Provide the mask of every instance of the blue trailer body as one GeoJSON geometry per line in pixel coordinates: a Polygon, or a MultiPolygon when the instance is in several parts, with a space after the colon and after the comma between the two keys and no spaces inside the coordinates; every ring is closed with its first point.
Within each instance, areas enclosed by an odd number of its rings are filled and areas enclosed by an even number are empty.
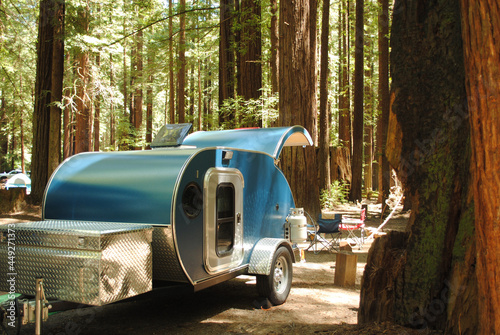
{"type": "MultiPolygon", "coordinates": [[[[288,295],[291,283],[292,246],[287,230],[287,216],[295,204],[288,182],[278,166],[280,154],[284,146],[299,146],[312,145],[311,136],[301,126],[261,129],[251,129],[199,132],[186,136],[190,127],[166,125],[152,144],[153,150],[120,152],[83,153],[71,157],[61,164],[52,176],[46,188],[42,209],[42,222],[21,224],[14,228],[26,236],[26,245],[18,250],[29,263],[42,264],[36,269],[27,267],[20,276],[25,288],[38,276],[46,277],[46,288],[55,298],[87,304],[106,304],[150,290],[152,279],[188,283],[198,290],[242,274],[256,275],[259,289],[275,304],[283,303],[288,295]],[[140,261],[132,251],[137,242],[142,249],[140,261]],[[107,250],[100,252],[90,249],[89,240],[107,250]],[[88,261],[89,252],[102,263],[88,261]],[[120,244],[105,244],[106,238],[120,244]],[[82,287],[92,279],[92,288],[82,287]],[[86,291],[92,298],[81,298],[86,291]],[[70,261],[67,254],[75,255],[70,261]],[[55,265],[58,271],[50,270],[55,265]]],[[[0,258],[7,254],[5,234],[0,226],[0,258]]]]}

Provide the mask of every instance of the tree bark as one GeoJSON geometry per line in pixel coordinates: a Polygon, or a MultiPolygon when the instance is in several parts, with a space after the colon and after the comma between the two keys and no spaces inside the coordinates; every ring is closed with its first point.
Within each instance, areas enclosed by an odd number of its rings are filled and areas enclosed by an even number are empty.
{"type": "MultiPolygon", "coordinates": [[[[240,78],[241,94],[244,100],[255,99],[261,98],[262,80],[262,66],[261,62],[262,46],[260,25],[261,15],[261,0],[242,0],[241,5],[241,31],[239,47],[241,77],[240,78]]],[[[262,127],[262,114],[254,116],[250,122],[243,124],[243,126],[256,127],[262,127]]]]}
{"type": "Polygon", "coordinates": [[[48,148],[49,152],[48,163],[48,175],[50,177],[61,161],[61,121],[62,111],[61,107],[63,96],[64,55],[64,23],[65,5],[64,0],[56,0],[54,4],[54,35],[52,57],[51,97],[49,139],[48,148]]]}
{"type": "Polygon", "coordinates": [[[142,147],[137,143],[141,140],[139,135],[143,120],[143,32],[139,31],[135,36],[135,44],[131,51],[131,63],[130,88],[131,92],[130,109],[130,122],[133,129],[133,137],[136,142],[131,144],[131,149],[139,150],[142,147]]]}
{"type": "Polygon", "coordinates": [[[146,136],[145,140],[148,148],[150,148],[150,144],[152,141],[152,135],[153,131],[152,127],[153,123],[153,75],[152,69],[154,68],[153,63],[154,65],[155,57],[154,50],[151,45],[148,49],[147,67],[149,72],[147,80],[146,101],[146,136]]]}
{"type": "MultiPolygon", "coordinates": [[[[98,152],[100,151],[100,126],[101,104],[101,100],[102,96],[98,90],[96,90],[96,94],[94,97],[94,111],[93,134],[93,151],[98,152]]],[[[100,68],[101,62],[100,53],[97,52],[95,62],[97,67],[100,68]]]]}
{"type": "MultiPolygon", "coordinates": [[[[114,96],[113,92],[111,92],[110,103],[109,110],[110,108],[109,123],[109,129],[110,137],[109,144],[110,142],[110,147],[113,151],[115,148],[115,141],[116,143],[115,135],[116,131],[115,130],[115,111],[114,96]]],[[[114,55],[110,54],[110,87],[114,87],[115,84],[114,77],[113,56],[114,55]]]]}
{"type": "Polygon", "coordinates": [[[47,164],[49,155],[48,147],[50,123],[50,107],[51,97],[50,92],[51,88],[52,62],[54,27],[48,22],[52,22],[54,15],[54,0],[44,0],[40,2],[40,11],[38,27],[37,60],[36,80],[35,89],[35,103],[33,117],[33,152],[31,169],[32,189],[31,196],[33,203],[41,203],[45,187],[49,177],[47,164]]]}
{"type": "Polygon", "coordinates": [[[477,259],[476,271],[478,286],[479,326],[481,334],[500,334],[500,202],[499,196],[500,184],[500,157],[498,153],[500,142],[500,102],[498,98],[500,94],[500,52],[498,46],[500,39],[500,10],[499,3],[495,0],[461,0],[462,24],[462,33],[464,44],[465,66],[467,78],[466,84],[471,128],[473,189],[475,202],[475,216],[477,259]]]}
{"type": "MultiPolygon", "coordinates": [[[[185,25],[186,15],[181,13],[180,18],[179,45],[179,69],[177,83],[178,81],[178,115],[179,123],[185,123],[185,89],[186,67],[186,63],[185,52],[186,48],[185,33],[185,25]]],[[[179,8],[180,12],[184,12],[185,8],[185,0],[180,0],[180,6],[179,8]]]]}
{"type": "MultiPolygon", "coordinates": [[[[75,153],[88,152],[91,148],[91,139],[90,116],[91,110],[90,105],[91,103],[87,92],[89,81],[89,56],[87,51],[83,50],[79,50],[77,55],[76,66],[78,76],[77,91],[76,113],[75,142],[75,153]]],[[[78,23],[83,32],[88,32],[89,26],[89,10],[88,6],[86,6],[78,11],[78,23]]]]}
{"type": "MultiPolygon", "coordinates": [[[[235,74],[234,69],[235,63],[233,46],[232,46],[234,39],[232,28],[232,24],[234,8],[234,0],[222,0],[220,6],[220,37],[219,60],[219,107],[221,107],[226,99],[234,98],[235,91],[234,87],[235,83],[235,74]]],[[[221,124],[234,119],[234,114],[230,113],[229,115],[219,115],[219,123],[221,124]]]]}
{"type": "MultiPolygon", "coordinates": [[[[398,323],[418,328],[433,328],[443,330],[449,334],[477,334],[477,285],[475,276],[474,207],[469,170],[471,149],[468,135],[469,129],[461,32],[459,3],[451,0],[426,2],[415,0],[407,1],[397,0],[395,4],[391,37],[391,47],[392,101],[389,120],[387,150],[388,158],[412,199],[412,209],[408,229],[409,233],[400,263],[387,272],[395,274],[391,285],[377,288],[381,298],[386,290],[393,289],[393,298],[379,302],[385,306],[392,305],[392,313],[389,318],[398,323]]],[[[371,313],[365,313],[366,305],[360,304],[360,315],[371,316],[359,321],[364,322],[377,317],[378,311],[372,308],[371,313]]]]}
{"type": "Polygon", "coordinates": [[[279,36],[278,13],[278,0],[270,0],[271,12],[270,36],[271,46],[271,57],[270,61],[271,73],[271,89],[273,93],[279,92],[279,36]]]}
{"type": "Polygon", "coordinates": [[[323,0],[322,34],[321,37],[321,61],[320,84],[320,120],[319,143],[319,173],[320,189],[330,189],[330,159],[329,152],[330,138],[329,121],[328,98],[328,55],[329,50],[328,46],[329,38],[329,22],[330,0],[323,0]]]}
{"type": "Polygon", "coordinates": [[[349,197],[349,201],[362,201],[362,177],[363,155],[363,133],[364,115],[363,111],[364,95],[364,11],[364,0],[356,0],[356,22],[355,55],[354,107],[353,130],[353,151],[351,163],[352,176],[351,187],[349,197]]]}
{"type": "MultiPolygon", "coordinates": [[[[9,169],[7,160],[8,146],[8,134],[4,132],[0,132],[0,171],[5,172],[9,169]]],[[[2,90],[2,96],[0,100],[0,127],[3,129],[8,123],[8,119],[6,111],[5,102],[5,98],[2,90]]]]}
{"type": "Polygon", "coordinates": [[[347,39],[349,28],[349,22],[348,9],[349,3],[345,4],[343,0],[339,4],[344,7],[341,10],[340,21],[341,30],[340,34],[341,34],[342,45],[340,53],[340,84],[339,107],[339,138],[340,142],[344,147],[349,148],[349,152],[351,153],[351,120],[350,105],[349,101],[350,97],[349,90],[349,77],[348,54],[349,52],[347,43],[347,39]]]}
{"type": "Polygon", "coordinates": [[[378,20],[379,28],[378,35],[379,63],[379,117],[377,125],[377,149],[379,173],[378,176],[378,183],[379,195],[378,202],[382,203],[383,208],[385,204],[385,200],[389,197],[391,175],[389,163],[387,159],[386,152],[387,132],[389,120],[390,95],[389,92],[389,42],[388,38],[389,30],[389,0],[379,0],[380,11],[378,20]]]}
{"type": "Polygon", "coordinates": [[[172,0],[169,0],[169,15],[168,26],[170,39],[169,40],[169,123],[174,125],[175,121],[175,93],[174,72],[173,49],[173,18],[172,20],[173,14],[173,9],[172,0]]]}
{"type": "MultiPolygon", "coordinates": [[[[309,131],[315,144],[317,143],[316,75],[316,23],[317,1],[299,0],[294,2],[287,1],[280,4],[280,66],[279,70],[280,76],[280,88],[279,114],[281,126],[302,125],[309,131]]],[[[302,207],[316,218],[319,213],[319,195],[316,152],[315,148],[286,148],[282,155],[282,163],[283,171],[288,180],[295,198],[296,205],[302,207]]]]}

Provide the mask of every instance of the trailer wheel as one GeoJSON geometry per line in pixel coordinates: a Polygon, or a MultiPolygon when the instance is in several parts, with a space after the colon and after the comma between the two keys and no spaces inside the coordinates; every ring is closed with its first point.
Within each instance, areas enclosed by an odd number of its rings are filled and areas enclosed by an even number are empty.
{"type": "Polygon", "coordinates": [[[257,275],[257,288],[260,295],[267,298],[273,305],[280,305],[285,302],[290,292],[293,274],[292,259],[289,250],[283,246],[278,248],[274,255],[270,275],[257,275]]]}

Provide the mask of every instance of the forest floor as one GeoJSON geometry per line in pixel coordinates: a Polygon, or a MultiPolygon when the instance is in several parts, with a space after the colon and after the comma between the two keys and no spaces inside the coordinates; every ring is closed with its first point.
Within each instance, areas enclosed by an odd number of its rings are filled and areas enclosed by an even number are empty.
{"type": "MultiPolygon", "coordinates": [[[[196,293],[186,287],[167,288],[143,295],[135,299],[100,307],[83,307],[53,314],[44,325],[43,334],[223,334],[409,334],[439,334],[435,332],[410,329],[389,323],[376,323],[357,325],[361,280],[371,242],[367,241],[360,250],[352,249],[358,256],[356,283],[354,287],[345,288],[334,285],[335,261],[335,253],[324,251],[316,255],[310,251],[305,251],[305,262],[294,263],[294,276],[290,295],[285,304],[267,309],[260,308],[255,286],[255,278],[250,276],[242,276],[196,293]]],[[[36,207],[29,207],[22,212],[0,215],[0,224],[40,220],[40,209],[36,207]]],[[[405,230],[410,213],[401,213],[399,208],[384,230],[405,230]]],[[[381,222],[380,217],[381,205],[369,204],[366,223],[368,227],[378,227],[381,222]]],[[[336,207],[334,212],[359,216],[360,209],[354,205],[344,205],[336,207]]],[[[33,324],[22,328],[21,334],[33,334],[34,330],[33,324]]],[[[6,328],[13,334],[13,329],[6,328]]]]}

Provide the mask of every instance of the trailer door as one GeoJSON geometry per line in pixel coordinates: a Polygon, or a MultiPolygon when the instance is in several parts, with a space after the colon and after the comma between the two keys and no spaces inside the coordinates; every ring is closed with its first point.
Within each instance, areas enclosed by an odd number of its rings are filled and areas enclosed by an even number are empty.
{"type": "Polygon", "coordinates": [[[206,270],[209,274],[213,274],[232,269],[239,266],[242,262],[244,254],[243,245],[243,192],[244,182],[242,174],[237,169],[227,168],[212,168],[206,173],[204,184],[204,203],[206,204],[204,222],[204,261],[206,270]]]}

